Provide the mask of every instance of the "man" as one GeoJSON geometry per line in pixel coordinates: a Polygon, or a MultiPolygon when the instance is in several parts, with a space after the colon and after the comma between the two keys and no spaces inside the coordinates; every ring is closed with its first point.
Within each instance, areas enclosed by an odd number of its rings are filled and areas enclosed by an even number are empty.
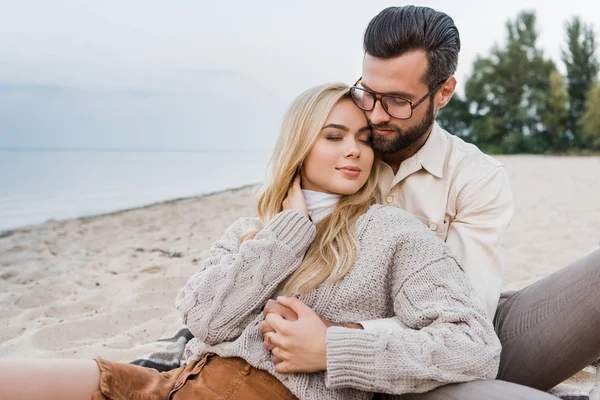
{"type": "MultiPolygon", "coordinates": [[[[503,346],[497,381],[481,381],[445,386],[424,394],[407,395],[401,398],[419,399],[458,398],[462,399],[511,398],[543,399],[553,397],[532,388],[546,391],[600,357],[600,335],[597,331],[600,321],[600,293],[596,289],[600,284],[600,250],[518,292],[501,293],[504,264],[504,241],[513,210],[513,199],[504,166],[475,147],[448,133],[435,123],[435,116],[450,100],[456,85],[455,74],[460,46],[458,31],[449,15],[424,7],[387,7],[369,23],[364,36],[363,76],[351,91],[354,102],[365,111],[373,129],[373,147],[382,154],[380,185],[385,203],[406,209],[418,217],[447,243],[460,262],[495,327],[503,346]]],[[[370,329],[396,329],[394,319],[373,321],[354,321],[342,325],[349,328],[370,329]]],[[[270,300],[263,314],[274,313],[293,321],[296,317],[295,311],[270,300]]],[[[266,320],[260,327],[262,333],[273,332],[266,320]]],[[[290,334],[286,341],[302,340],[290,334]]],[[[265,347],[272,349],[273,345],[266,339],[265,347]]]]}

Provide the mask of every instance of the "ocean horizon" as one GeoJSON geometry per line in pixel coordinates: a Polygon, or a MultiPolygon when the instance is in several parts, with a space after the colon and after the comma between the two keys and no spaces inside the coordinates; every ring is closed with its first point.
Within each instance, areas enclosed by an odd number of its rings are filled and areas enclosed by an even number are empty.
{"type": "Polygon", "coordinates": [[[238,150],[212,149],[206,150],[172,149],[168,150],[152,149],[139,149],[5,148],[0,150],[0,232],[39,224],[51,219],[60,220],[104,214],[182,198],[198,196],[262,182],[270,152],[263,150],[238,150]]]}

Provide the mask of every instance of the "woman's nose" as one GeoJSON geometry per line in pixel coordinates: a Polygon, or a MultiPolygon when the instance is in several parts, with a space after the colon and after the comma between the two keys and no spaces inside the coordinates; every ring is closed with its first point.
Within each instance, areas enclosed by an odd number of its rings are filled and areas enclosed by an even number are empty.
{"type": "Polygon", "coordinates": [[[356,158],[360,156],[360,149],[356,140],[350,140],[349,143],[345,156],[348,158],[353,157],[351,158],[356,158]]]}

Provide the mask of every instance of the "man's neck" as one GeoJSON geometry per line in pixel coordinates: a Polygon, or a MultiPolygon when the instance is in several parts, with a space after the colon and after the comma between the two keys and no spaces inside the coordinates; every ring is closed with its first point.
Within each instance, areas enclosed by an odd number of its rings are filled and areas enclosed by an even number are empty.
{"type": "Polygon", "coordinates": [[[399,169],[402,162],[416,154],[426,142],[430,135],[433,128],[433,124],[432,126],[428,131],[428,132],[412,144],[406,148],[394,153],[382,154],[381,156],[381,160],[390,166],[395,174],[397,173],[399,169]]]}

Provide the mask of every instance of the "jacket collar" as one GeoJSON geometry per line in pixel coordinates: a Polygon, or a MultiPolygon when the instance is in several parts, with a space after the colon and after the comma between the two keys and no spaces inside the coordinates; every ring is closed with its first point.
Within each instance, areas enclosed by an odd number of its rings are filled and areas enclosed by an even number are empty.
{"type": "Polygon", "coordinates": [[[438,178],[443,178],[444,163],[446,158],[448,139],[439,125],[435,121],[429,137],[426,142],[417,152],[413,157],[415,157],[423,168],[432,175],[438,178]]]}

